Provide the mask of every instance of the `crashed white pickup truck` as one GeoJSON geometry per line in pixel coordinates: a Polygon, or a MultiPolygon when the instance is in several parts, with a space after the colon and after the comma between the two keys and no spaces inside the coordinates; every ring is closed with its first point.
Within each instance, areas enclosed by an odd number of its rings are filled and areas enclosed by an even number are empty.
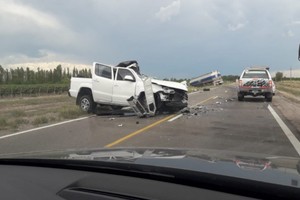
{"type": "Polygon", "coordinates": [[[187,87],[186,83],[180,83],[168,81],[157,80],[140,74],[138,63],[135,61],[126,61],[120,63],[116,66],[112,66],[95,62],[93,63],[92,70],[92,78],[86,78],[72,77],[69,92],[69,96],[76,98],[76,104],[79,105],[82,110],[88,112],[95,112],[97,106],[108,105],[115,109],[120,109],[123,107],[130,107],[140,116],[154,115],[157,111],[164,110],[178,110],[186,107],[188,98],[187,93],[187,87]]]}

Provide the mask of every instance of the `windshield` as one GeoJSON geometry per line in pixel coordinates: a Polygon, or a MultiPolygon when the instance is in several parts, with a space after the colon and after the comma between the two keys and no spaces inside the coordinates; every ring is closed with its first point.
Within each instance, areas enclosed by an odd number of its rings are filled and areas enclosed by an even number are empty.
{"type": "Polygon", "coordinates": [[[267,79],[269,78],[267,72],[265,71],[256,71],[253,70],[249,71],[245,71],[243,75],[243,78],[263,78],[267,79]]]}
{"type": "Polygon", "coordinates": [[[123,157],[122,162],[142,157],[166,158],[179,160],[186,157],[199,159],[211,166],[221,160],[203,152],[215,151],[221,153],[230,152],[231,157],[224,159],[234,166],[233,173],[250,170],[265,171],[272,169],[282,170],[293,167],[298,177],[297,162],[273,161],[278,157],[300,158],[300,64],[297,58],[300,32],[300,1],[294,0],[287,1],[283,0],[249,1],[230,0],[226,1],[212,0],[193,1],[189,0],[138,1],[134,0],[82,0],[74,1],[0,0],[0,132],[0,156],[19,158],[23,155],[43,157],[44,153],[62,152],[60,159],[100,159],[102,154],[89,151],[118,149],[117,154],[105,153],[105,160],[123,157]],[[162,149],[186,150],[178,155],[170,155],[162,149]],[[89,152],[83,155],[77,152],[83,150],[89,152]],[[236,154],[246,154],[241,160],[236,154]],[[142,151],[134,151],[135,148],[146,148],[142,151]],[[121,153],[127,147],[132,150],[121,153]],[[261,80],[268,78],[270,73],[272,80],[261,80]],[[130,65],[136,65],[130,69],[125,69],[130,65]]]}

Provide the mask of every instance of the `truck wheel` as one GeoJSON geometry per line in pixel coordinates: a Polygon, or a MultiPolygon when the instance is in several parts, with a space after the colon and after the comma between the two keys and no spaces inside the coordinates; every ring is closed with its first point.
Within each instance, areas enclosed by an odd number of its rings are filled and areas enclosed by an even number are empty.
{"type": "Polygon", "coordinates": [[[244,97],[243,94],[238,93],[238,101],[243,101],[244,97]]]}
{"type": "Polygon", "coordinates": [[[272,99],[273,95],[271,94],[269,94],[265,96],[266,101],[268,102],[272,102],[272,99]]]}
{"type": "Polygon", "coordinates": [[[157,111],[161,110],[163,108],[163,104],[160,97],[159,93],[155,93],[154,95],[156,107],[157,111]]]}
{"type": "Polygon", "coordinates": [[[91,96],[89,95],[83,95],[80,99],[79,105],[81,110],[85,112],[90,113],[94,111],[95,103],[93,101],[91,96]]]}

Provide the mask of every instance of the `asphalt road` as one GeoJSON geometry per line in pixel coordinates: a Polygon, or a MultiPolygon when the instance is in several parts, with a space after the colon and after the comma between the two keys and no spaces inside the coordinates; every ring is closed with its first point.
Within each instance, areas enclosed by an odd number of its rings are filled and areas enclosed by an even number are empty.
{"type": "MultiPolygon", "coordinates": [[[[212,149],[233,151],[266,154],[281,156],[299,156],[299,152],[297,152],[297,141],[293,145],[276,120],[270,111],[271,108],[276,111],[276,107],[271,103],[266,102],[260,98],[247,98],[242,102],[237,102],[236,93],[234,86],[221,86],[206,92],[197,92],[189,95],[189,105],[191,108],[189,113],[177,114],[164,114],[149,118],[139,118],[135,116],[92,116],[83,119],[62,124],[14,134],[4,137],[0,137],[0,150],[1,154],[47,151],[72,149],[76,149],[126,147],[154,147],[189,148],[212,149]]],[[[281,115],[280,117],[287,125],[295,136],[299,138],[299,132],[289,125],[288,121],[281,115]]],[[[274,99],[276,102],[277,95],[274,99]]]]}

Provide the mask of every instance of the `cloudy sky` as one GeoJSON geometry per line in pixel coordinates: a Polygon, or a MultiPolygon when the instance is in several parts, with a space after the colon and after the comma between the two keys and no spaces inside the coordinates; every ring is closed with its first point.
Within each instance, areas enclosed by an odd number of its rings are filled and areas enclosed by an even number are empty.
{"type": "Polygon", "coordinates": [[[294,0],[186,0],[66,0],[53,0],[49,1],[33,0],[0,0],[0,65],[7,67],[13,64],[32,63],[43,63],[56,62],[82,64],[90,64],[95,61],[110,64],[116,64],[120,61],[133,59],[138,60],[143,73],[162,78],[169,77],[188,78],[214,70],[219,70],[223,74],[239,74],[244,67],[256,65],[270,66],[272,71],[288,69],[300,69],[300,63],[297,59],[297,55],[300,38],[300,0],[294,0]]]}

